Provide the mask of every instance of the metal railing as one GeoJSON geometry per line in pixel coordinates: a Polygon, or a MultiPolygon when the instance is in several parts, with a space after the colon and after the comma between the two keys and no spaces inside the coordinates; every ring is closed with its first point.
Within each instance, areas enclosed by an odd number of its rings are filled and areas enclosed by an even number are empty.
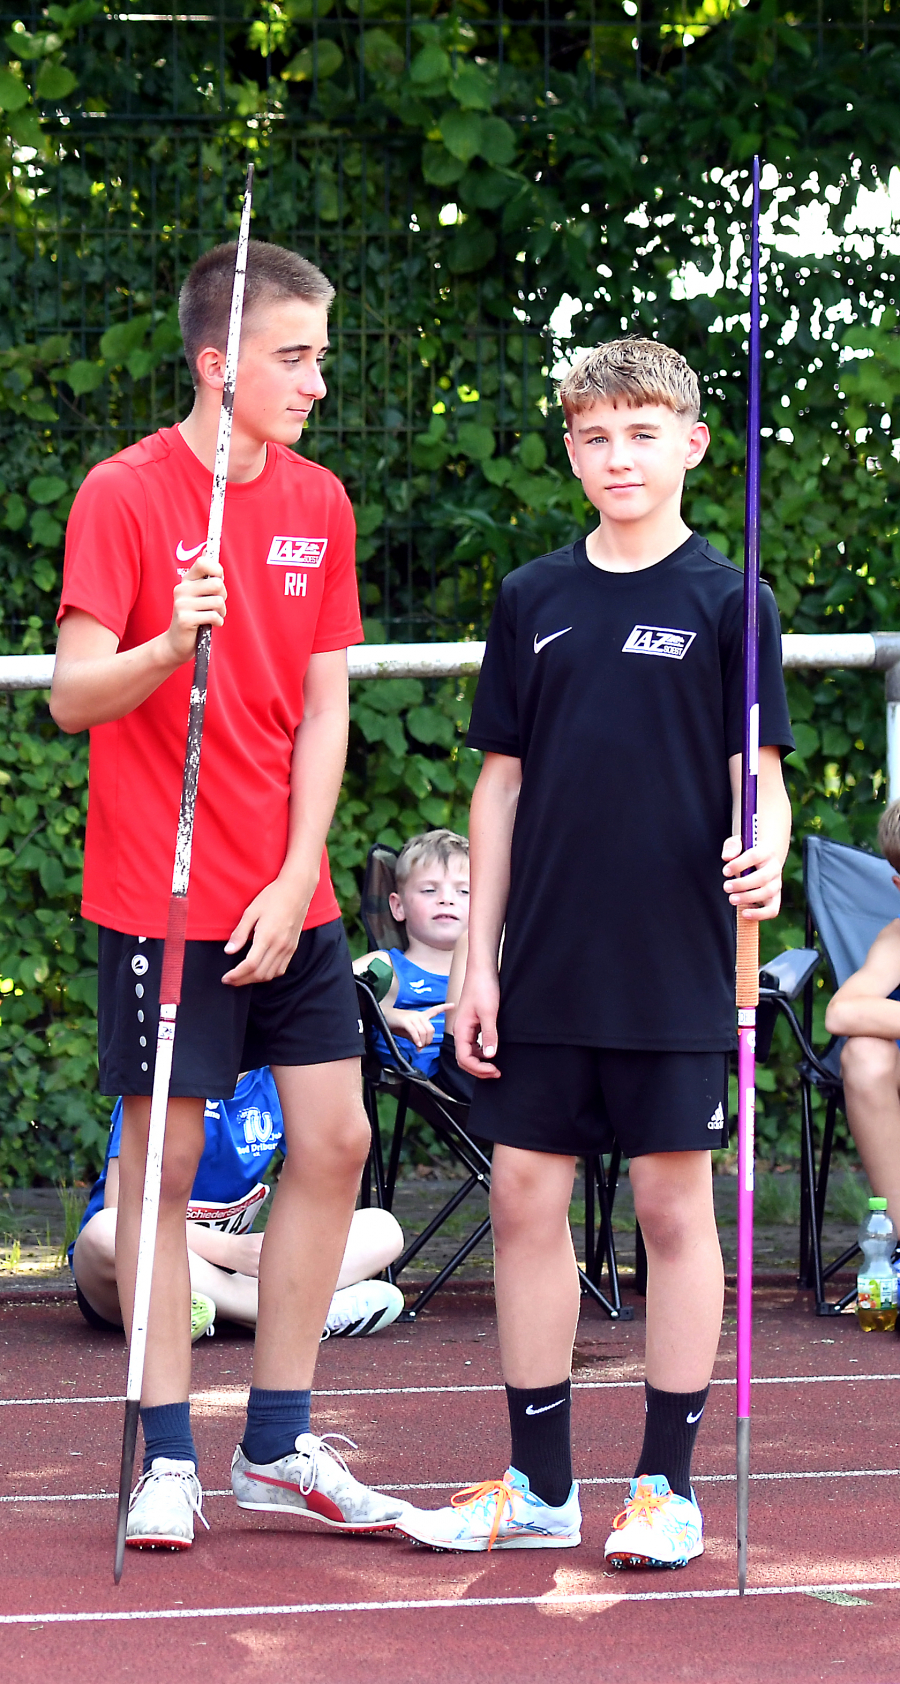
{"type": "MultiPolygon", "coordinates": [[[[888,801],[900,798],[900,633],[869,633],[809,635],[789,634],[782,637],[782,661],[785,670],[838,669],[868,669],[885,673],[888,801]]],[[[473,642],[368,645],[348,650],[349,673],[352,680],[405,677],[436,678],[475,674],[480,670],[485,644],[473,642]]],[[[52,681],[54,655],[0,657],[0,692],[47,689],[52,681]]]]}

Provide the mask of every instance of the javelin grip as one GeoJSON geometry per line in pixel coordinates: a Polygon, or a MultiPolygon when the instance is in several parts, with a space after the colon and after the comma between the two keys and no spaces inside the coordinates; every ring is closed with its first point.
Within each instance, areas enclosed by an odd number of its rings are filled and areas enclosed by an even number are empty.
{"type": "Polygon", "coordinates": [[[737,923],[736,976],[736,1003],[738,1009],[755,1009],[759,1002],[759,925],[757,921],[744,920],[739,914],[737,923]]]}
{"type": "Polygon", "coordinates": [[[167,926],[163,954],[160,987],[160,1005],[179,1005],[181,997],[188,912],[188,896],[173,894],[170,899],[167,926]]]}

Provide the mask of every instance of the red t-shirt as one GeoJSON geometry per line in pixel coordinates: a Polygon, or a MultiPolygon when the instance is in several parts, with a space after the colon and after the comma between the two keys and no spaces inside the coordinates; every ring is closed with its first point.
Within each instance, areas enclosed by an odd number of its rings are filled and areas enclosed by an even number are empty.
{"type": "MultiPolygon", "coordinates": [[[[228,595],[226,622],[213,635],[190,878],[188,938],[226,940],[252,898],[279,874],[287,849],[291,760],[294,736],[303,714],[303,683],[310,655],[363,641],[354,560],[355,526],[350,501],[336,476],[279,445],[269,445],[265,469],[255,481],[227,486],[221,555],[228,595]]],[[[205,544],[212,479],[175,428],[166,428],[93,468],[77,494],[68,524],[61,610],[82,609],[116,634],[124,651],[163,633],[171,622],[173,589],[205,544]]],[[[86,918],[128,934],[164,936],[172,877],[193,663],[189,660],[133,712],[91,730],[90,782],[82,911],[86,918]]],[[[311,928],[339,916],[325,855],[304,927],[311,928]]]]}

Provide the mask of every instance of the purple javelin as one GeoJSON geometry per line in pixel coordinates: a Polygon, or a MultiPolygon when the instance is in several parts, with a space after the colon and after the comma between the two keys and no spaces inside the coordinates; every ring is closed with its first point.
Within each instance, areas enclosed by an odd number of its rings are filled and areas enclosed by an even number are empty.
{"type": "MultiPolygon", "coordinates": [[[[747,1577],[752,1323],[756,1009],[758,1002],[758,923],[745,920],[739,912],[737,935],[738,1087],[737,1410],[737,1525],[739,1594],[743,1596],[747,1577]]],[[[752,177],[751,275],[746,483],[743,642],[743,728],[741,830],[743,848],[755,846],[757,839],[757,779],[759,754],[758,633],[760,485],[760,421],[759,158],[754,157],[752,177]]]]}

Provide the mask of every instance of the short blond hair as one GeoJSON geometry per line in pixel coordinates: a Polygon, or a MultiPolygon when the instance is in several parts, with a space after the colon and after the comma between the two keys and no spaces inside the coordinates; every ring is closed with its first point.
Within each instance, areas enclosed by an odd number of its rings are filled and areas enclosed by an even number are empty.
{"type": "Polygon", "coordinates": [[[581,355],[561,381],[558,392],[567,423],[599,401],[621,402],[633,408],[649,404],[660,404],[689,419],[692,425],[698,420],[700,412],[700,390],[698,378],[683,356],[668,346],[654,340],[631,336],[595,346],[581,355]]]}
{"type": "Polygon", "coordinates": [[[882,853],[893,867],[894,871],[900,873],[900,800],[896,800],[887,806],[879,822],[877,835],[878,843],[882,853]]]}
{"type": "Polygon", "coordinates": [[[468,839],[447,829],[437,829],[411,837],[406,843],[398,856],[395,871],[397,890],[402,891],[413,869],[434,859],[446,868],[453,853],[463,854],[468,861],[469,851],[468,839]]]}

